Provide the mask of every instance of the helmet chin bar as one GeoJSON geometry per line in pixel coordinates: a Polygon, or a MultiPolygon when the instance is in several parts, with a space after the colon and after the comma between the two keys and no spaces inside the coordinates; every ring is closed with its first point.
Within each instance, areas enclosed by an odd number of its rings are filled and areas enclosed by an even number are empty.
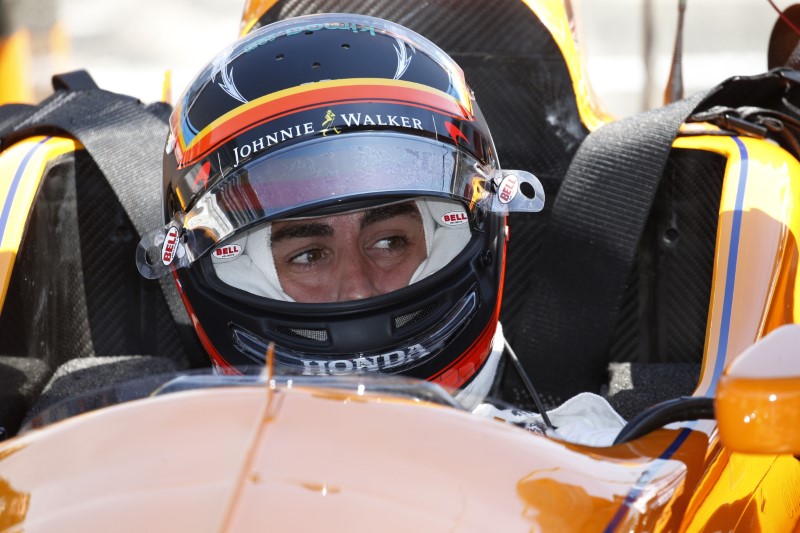
{"type": "MultiPolygon", "coordinates": [[[[407,371],[435,357],[454,335],[458,333],[474,314],[477,308],[477,296],[475,290],[471,290],[433,329],[435,330],[406,341],[404,346],[389,348],[385,351],[361,352],[349,354],[337,354],[303,353],[275,346],[275,368],[280,374],[295,375],[319,375],[324,376],[358,374],[368,372],[398,373],[407,371]]],[[[238,350],[256,363],[263,365],[270,342],[251,332],[232,323],[230,328],[233,344],[238,350]]]]}

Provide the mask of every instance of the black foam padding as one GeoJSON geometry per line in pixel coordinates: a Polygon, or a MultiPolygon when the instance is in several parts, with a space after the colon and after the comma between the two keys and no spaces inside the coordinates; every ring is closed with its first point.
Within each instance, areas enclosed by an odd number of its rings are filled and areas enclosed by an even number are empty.
{"type": "Polygon", "coordinates": [[[0,355],[0,426],[6,436],[13,436],[18,430],[26,413],[40,393],[52,372],[50,367],[41,359],[25,357],[15,357],[0,355]]]}
{"type": "Polygon", "coordinates": [[[682,396],[690,396],[697,386],[701,363],[612,363],[609,367],[610,382],[607,397],[609,402],[622,417],[629,420],[653,405],[682,396]]]}
{"type": "Polygon", "coordinates": [[[128,355],[124,356],[89,357],[72,359],[60,366],[55,372],[26,416],[26,420],[33,418],[49,407],[64,399],[78,397],[85,393],[148,376],[170,373],[176,370],[175,362],[165,357],[151,356],[128,355]]]}

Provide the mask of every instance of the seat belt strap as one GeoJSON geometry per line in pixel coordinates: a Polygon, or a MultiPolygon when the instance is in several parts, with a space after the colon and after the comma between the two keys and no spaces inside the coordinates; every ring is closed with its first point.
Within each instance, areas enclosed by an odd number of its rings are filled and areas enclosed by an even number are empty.
{"type": "Polygon", "coordinates": [[[549,403],[556,404],[581,391],[597,391],[606,380],[607,349],[613,332],[624,287],[632,268],[641,236],[674,140],[680,128],[703,98],[703,93],[690,98],[600,127],[584,140],[569,167],[553,205],[552,212],[532,275],[529,296],[516,340],[524,357],[525,368],[549,403]]]}

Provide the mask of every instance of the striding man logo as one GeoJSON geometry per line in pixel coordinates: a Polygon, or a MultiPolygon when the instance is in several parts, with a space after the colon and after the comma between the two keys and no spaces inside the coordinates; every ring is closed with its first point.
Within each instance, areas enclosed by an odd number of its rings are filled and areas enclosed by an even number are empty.
{"type": "Polygon", "coordinates": [[[324,118],[325,118],[321,126],[323,136],[327,136],[328,129],[332,129],[336,134],[340,134],[340,130],[333,124],[336,117],[336,115],[332,110],[328,109],[324,118]]]}

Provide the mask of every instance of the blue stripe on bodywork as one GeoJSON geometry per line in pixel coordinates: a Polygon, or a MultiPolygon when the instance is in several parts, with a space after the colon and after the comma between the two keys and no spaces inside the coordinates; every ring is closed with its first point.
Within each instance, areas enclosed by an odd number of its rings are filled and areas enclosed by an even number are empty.
{"type": "MultiPolygon", "coordinates": [[[[719,379],[725,367],[730,330],[733,300],[738,254],[740,242],[744,198],[745,194],[749,162],[747,149],[743,142],[737,137],[731,137],[739,149],[740,163],[740,170],[731,230],[722,312],[719,337],[720,337],[711,383],[705,396],[711,396],[715,391],[719,379]]],[[[696,422],[692,422],[682,429],[678,436],[662,454],[645,470],[632,488],[606,528],[606,532],[614,531],[618,526],[632,505],[661,468],[676,452],[691,433],[696,422]]]]}
{"type": "Polygon", "coordinates": [[[22,160],[13,178],[0,215],[0,241],[5,233],[6,228],[10,214],[12,204],[21,179],[29,162],[33,155],[41,146],[52,138],[50,135],[39,142],[28,151],[22,160]]]}
{"type": "Polygon", "coordinates": [[[606,528],[605,532],[613,532],[619,524],[631,506],[662,467],[670,459],[692,432],[693,423],[687,427],[683,428],[675,439],[670,445],[648,468],[639,478],[634,486],[629,492],[623,502],[606,528]]]}
{"type": "Polygon", "coordinates": [[[712,395],[715,391],[717,384],[725,366],[730,331],[733,297],[740,240],[744,200],[748,170],[748,152],[742,140],[737,137],[733,137],[739,150],[740,164],[739,180],[732,223],[730,243],[723,303],[722,315],[720,327],[720,339],[716,356],[712,379],[709,389],[706,393],[706,397],[712,395]]]}

